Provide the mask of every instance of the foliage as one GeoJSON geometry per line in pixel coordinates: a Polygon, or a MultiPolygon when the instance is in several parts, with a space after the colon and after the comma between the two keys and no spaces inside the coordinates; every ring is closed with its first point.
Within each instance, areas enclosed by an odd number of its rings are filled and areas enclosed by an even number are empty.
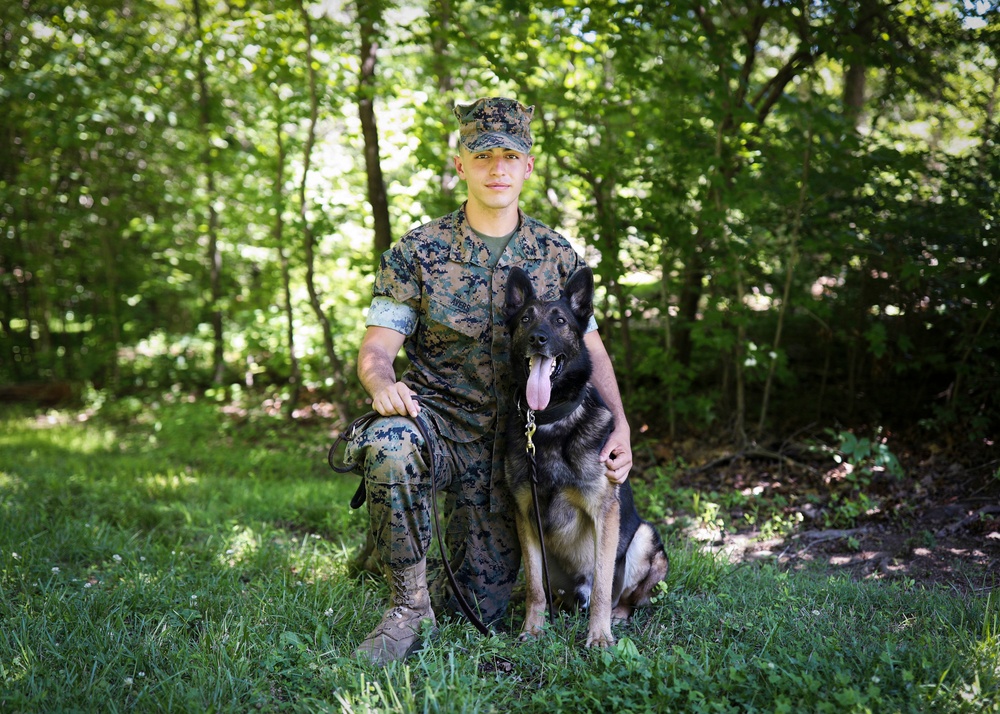
{"type": "Polygon", "coordinates": [[[524,194],[525,210],[567,233],[595,268],[599,279],[598,315],[631,411],[673,435],[708,426],[729,428],[738,440],[792,428],[809,422],[921,420],[927,429],[987,437],[1000,421],[996,271],[998,261],[997,18],[984,4],[831,0],[817,4],[589,3],[513,0],[496,5],[467,2],[309,4],[195,3],[79,1],[60,6],[25,2],[5,13],[0,58],[0,380],[10,382],[62,379],[122,392],[213,384],[221,315],[225,381],[293,392],[302,384],[337,399],[358,389],[350,375],[376,261],[357,101],[373,100],[393,235],[454,208],[462,196],[451,162],[456,140],[451,105],[487,93],[510,93],[536,106],[537,169],[524,194]],[[357,24],[376,14],[377,72],[361,93],[357,24]]]}
{"type": "Polygon", "coordinates": [[[860,582],[762,566],[734,567],[670,537],[671,572],[656,604],[616,630],[619,644],[606,651],[582,650],[583,617],[563,617],[537,643],[517,644],[518,608],[486,639],[460,620],[442,618],[440,630],[414,659],[378,671],[350,654],[378,618],[387,596],[383,584],[347,578],[345,564],[360,540],[360,523],[346,506],[355,483],[332,476],[325,465],[326,435],[270,417],[237,418],[206,402],[162,401],[154,409],[129,399],[107,402],[84,423],[54,411],[39,419],[23,413],[0,413],[0,708],[11,712],[48,710],[381,711],[663,711],[1000,711],[1000,613],[995,594],[978,597],[896,583],[860,582]]]}

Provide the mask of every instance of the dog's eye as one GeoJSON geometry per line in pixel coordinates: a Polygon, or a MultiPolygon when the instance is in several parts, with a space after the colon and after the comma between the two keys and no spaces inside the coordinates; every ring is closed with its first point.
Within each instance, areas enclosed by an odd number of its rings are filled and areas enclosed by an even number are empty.
{"type": "Polygon", "coordinates": [[[556,323],[560,325],[566,324],[566,322],[567,322],[565,318],[559,315],[556,319],[556,323]]]}
{"type": "Polygon", "coordinates": [[[528,315],[524,315],[521,319],[521,323],[527,324],[526,323],[530,322],[530,318],[528,315]]]}

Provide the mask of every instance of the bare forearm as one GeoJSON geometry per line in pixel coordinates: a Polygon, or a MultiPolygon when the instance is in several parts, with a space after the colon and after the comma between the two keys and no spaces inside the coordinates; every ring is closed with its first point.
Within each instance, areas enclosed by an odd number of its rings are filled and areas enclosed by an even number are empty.
{"type": "Polygon", "coordinates": [[[357,371],[360,382],[368,394],[373,397],[396,382],[396,377],[393,365],[395,355],[389,356],[384,348],[378,345],[363,344],[358,357],[358,366],[357,371]]]}
{"type": "Polygon", "coordinates": [[[615,427],[603,448],[599,457],[605,466],[607,479],[619,485],[627,478],[632,465],[632,457],[630,428],[624,410],[612,363],[598,332],[593,332],[584,337],[590,354],[593,366],[592,379],[605,402],[611,410],[615,419],[615,427]]]}
{"type": "Polygon", "coordinates": [[[605,402],[611,410],[615,418],[616,430],[624,429],[626,434],[631,432],[625,413],[618,384],[610,358],[600,338],[590,337],[596,333],[589,333],[585,339],[590,353],[593,367],[592,380],[605,402]]]}
{"type": "Polygon", "coordinates": [[[408,386],[396,378],[393,362],[403,343],[405,336],[388,328],[369,327],[363,339],[358,358],[358,376],[362,385],[372,398],[373,409],[383,416],[404,415],[416,416],[420,410],[408,386]]]}

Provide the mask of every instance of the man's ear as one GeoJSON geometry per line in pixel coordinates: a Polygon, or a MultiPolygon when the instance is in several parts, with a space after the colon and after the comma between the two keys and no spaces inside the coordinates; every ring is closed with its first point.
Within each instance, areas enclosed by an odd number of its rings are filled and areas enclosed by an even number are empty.
{"type": "Polygon", "coordinates": [[[564,292],[566,298],[574,315],[581,326],[585,326],[593,314],[593,303],[594,283],[593,274],[590,267],[584,266],[573,275],[567,283],[564,292]]]}
{"type": "Polygon", "coordinates": [[[456,172],[460,179],[465,180],[464,163],[462,157],[460,153],[454,157],[454,165],[456,172]]]}
{"type": "Polygon", "coordinates": [[[514,265],[511,270],[507,280],[504,310],[505,321],[510,321],[524,306],[527,302],[533,299],[535,295],[530,278],[524,270],[514,265]]]}

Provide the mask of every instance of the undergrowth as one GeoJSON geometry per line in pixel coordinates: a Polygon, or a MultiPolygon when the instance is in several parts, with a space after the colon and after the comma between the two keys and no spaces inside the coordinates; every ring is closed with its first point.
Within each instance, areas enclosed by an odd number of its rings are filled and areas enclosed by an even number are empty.
{"type": "Polygon", "coordinates": [[[414,658],[381,670],[353,659],[352,651],[379,619],[387,594],[381,582],[347,577],[347,562],[361,540],[362,516],[346,506],[357,482],[331,473],[324,462],[329,436],[320,424],[304,427],[264,418],[234,421],[210,404],[163,403],[151,408],[109,407],[85,423],[57,413],[41,420],[23,412],[0,415],[0,711],[342,711],[346,712],[643,711],[741,712],[1000,711],[1000,601],[995,594],[976,598],[899,583],[856,582],[819,571],[790,573],[768,564],[732,566],[669,534],[671,570],[656,603],[616,630],[618,644],[605,651],[583,650],[584,617],[564,616],[537,642],[518,644],[519,606],[485,638],[460,619],[441,618],[440,629],[414,658]]]}

